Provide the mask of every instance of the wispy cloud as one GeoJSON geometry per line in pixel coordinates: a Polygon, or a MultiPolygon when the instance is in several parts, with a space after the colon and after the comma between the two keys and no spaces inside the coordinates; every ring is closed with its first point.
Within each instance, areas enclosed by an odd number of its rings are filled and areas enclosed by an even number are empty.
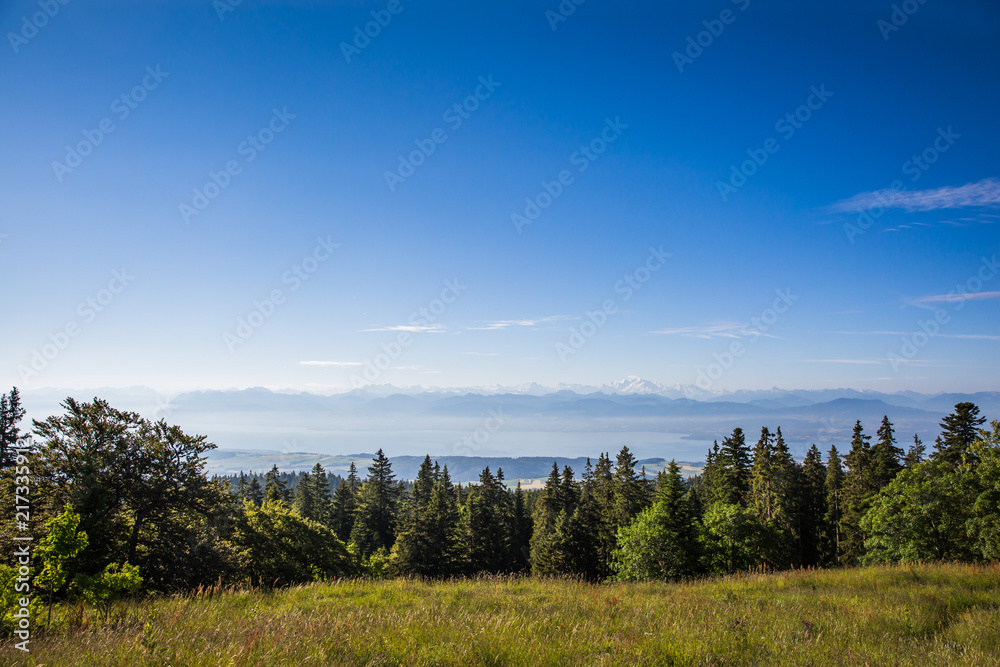
{"type": "Polygon", "coordinates": [[[775,337],[762,332],[746,323],[719,322],[708,325],[657,330],[649,333],[657,335],[674,335],[707,339],[718,338],[741,338],[752,335],[770,337],[775,337]]]}
{"type": "Polygon", "coordinates": [[[861,193],[827,207],[826,211],[830,213],[853,213],[882,207],[903,209],[909,211],[927,211],[971,207],[1000,206],[1000,179],[989,178],[977,182],[955,187],[950,186],[933,189],[913,191],[900,191],[889,189],[861,193]]]}
{"type": "Polygon", "coordinates": [[[314,360],[310,361],[299,361],[300,365],[313,366],[328,366],[343,367],[364,366],[364,362],[352,361],[323,361],[314,360]]]}
{"type": "Polygon", "coordinates": [[[486,323],[481,326],[472,326],[466,328],[470,330],[503,330],[515,327],[531,327],[564,319],[564,316],[555,315],[542,318],[532,319],[504,320],[500,320],[486,323]]]}
{"type": "Polygon", "coordinates": [[[807,359],[803,362],[810,363],[830,363],[841,364],[864,365],[872,365],[886,363],[885,359],[880,360],[866,359],[807,359]]]}
{"type": "MultiPolygon", "coordinates": [[[[1000,335],[972,334],[955,334],[937,333],[934,337],[939,338],[968,339],[973,340],[1000,340],[1000,335]]],[[[854,335],[879,335],[908,336],[912,335],[914,331],[836,331],[835,334],[854,335]]]]}
{"type": "Polygon", "coordinates": [[[376,327],[359,330],[362,332],[398,332],[421,333],[434,333],[443,332],[447,329],[443,324],[438,323],[429,325],[402,325],[383,327],[376,327]]]}
{"type": "Polygon", "coordinates": [[[984,300],[1000,298],[1000,291],[993,291],[989,292],[979,292],[955,294],[931,295],[918,298],[913,303],[918,304],[929,303],[952,302],[959,302],[969,300],[984,300]]]}

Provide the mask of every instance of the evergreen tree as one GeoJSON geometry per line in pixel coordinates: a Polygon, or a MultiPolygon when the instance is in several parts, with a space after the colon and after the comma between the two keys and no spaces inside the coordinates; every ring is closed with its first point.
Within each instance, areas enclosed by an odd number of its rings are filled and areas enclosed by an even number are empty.
{"type": "Polygon", "coordinates": [[[245,474],[241,471],[234,489],[235,496],[242,502],[248,500],[249,488],[249,484],[245,474]]]}
{"type": "Polygon", "coordinates": [[[801,471],[801,480],[799,498],[799,561],[802,566],[816,566],[820,564],[823,552],[822,543],[824,532],[824,518],[827,512],[826,501],[826,486],[827,470],[823,463],[819,449],[813,444],[804,458],[801,471]]]}
{"type": "Polygon", "coordinates": [[[718,452],[714,457],[713,483],[706,491],[707,505],[721,502],[746,506],[750,488],[750,451],[745,439],[743,429],[736,427],[729,437],[725,438],[718,452]]]}
{"type": "Polygon", "coordinates": [[[264,502],[278,502],[287,503],[291,492],[287,487],[286,483],[282,478],[276,463],[269,472],[265,474],[264,497],[264,502]]]}
{"type": "Polygon", "coordinates": [[[877,490],[873,472],[870,436],[865,435],[860,420],[855,425],[852,437],[851,449],[844,459],[848,470],[845,476],[842,494],[842,508],[843,512],[840,523],[840,555],[842,563],[853,564],[861,562],[865,552],[863,535],[860,525],[861,519],[867,511],[872,497],[877,490]]]}
{"type": "Polygon", "coordinates": [[[760,556],[773,567],[788,567],[796,561],[798,554],[798,518],[797,469],[779,428],[773,437],[767,427],[763,427],[760,438],[756,446],[751,474],[749,506],[760,524],[768,528],[767,534],[774,538],[773,543],[765,545],[766,552],[760,556]]]}
{"type": "Polygon", "coordinates": [[[615,553],[613,566],[619,579],[638,580],[653,578],[666,579],[676,579],[697,572],[700,554],[697,525],[691,511],[679,467],[675,461],[671,461],[667,472],[659,474],[654,504],[642,512],[633,523],[619,531],[618,540],[620,547],[615,553]]]}
{"type": "Polygon", "coordinates": [[[986,420],[980,414],[979,408],[971,402],[961,402],[956,404],[953,413],[945,417],[941,423],[942,433],[936,445],[935,458],[947,460],[953,463],[960,463],[964,457],[970,455],[969,449],[977,437],[979,428],[986,420]]]}
{"type": "Polygon", "coordinates": [[[299,479],[294,490],[294,500],[292,506],[293,511],[301,517],[312,520],[316,520],[317,501],[310,473],[304,473],[299,479]]]}
{"type": "Polygon", "coordinates": [[[914,435],[914,442],[909,449],[903,462],[905,469],[912,469],[923,460],[925,448],[916,432],[914,435]]]}
{"type": "Polygon", "coordinates": [[[328,527],[331,522],[331,506],[330,479],[324,467],[317,461],[310,474],[314,504],[313,514],[310,518],[328,527]]]}
{"type": "Polygon", "coordinates": [[[351,534],[351,541],[355,543],[362,556],[368,556],[381,549],[390,550],[395,542],[396,532],[396,525],[402,493],[402,488],[395,481],[390,462],[380,448],[368,469],[369,474],[357,493],[357,505],[355,522],[351,534]]]}
{"type": "Polygon", "coordinates": [[[532,572],[536,574],[548,575],[561,573],[560,562],[558,555],[561,545],[557,538],[556,527],[560,519],[564,523],[575,508],[565,506],[566,493],[557,463],[553,461],[553,466],[545,485],[535,505],[533,517],[533,531],[530,543],[530,555],[532,572]]]}
{"type": "MultiPolygon", "coordinates": [[[[472,572],[502,573],[512,571],[517,568],[519,554],[515,551],[514,536],[514,506],[509,492],[503,484],[502,469],[495,478],[487,466],[481,473],[479,485],[470,490],[465,506],[463,536],[467,550],[467,561],[472,572]]],[[[566,493],[560,483],[559,494],[566,493]]]]}
{"type": "Polygon", "coordinates": [[[20,436],[19,423],[26,413],[21,404],[18,388],[13,387],[8,395],[0,395],[0,469],[13,464],[15,456],[13,451],[20,436]]]}
{"type": "Polygon", "coordinates": [[[877,490],[887,485],[902,469],[903,450],[897,446],[894,436],[893,425],[885,415],[877,432],[876,442],[871,448],[871,461],[873,490],[877,490]]]}
{"type": "Polygon", "coordinates": [[[828,456],[824,486],[825,490],[825,503],[826,511],[823,517],[823,536],[821,545],[822,561],[825,565],[837,565],[841,563],[841,521],[843,517],[843,489],[845,477],[840,456],[835,446],[831,446],[828,456]]]}
{"type": "MultiPolygon", "coordinates": [[[[514,533],[513,546],[518,557],[516,570],[523,570],[530,566],[530,542],[532,531],[531,518],[526,505],[525,494],[521,486],[520,480],[518,479],[514,496],[514,515],[513,519],[514,533]]],[[[595,517],[595,521],[592,527],[596,525],[600,517],[595,517]]]]}
{"type": "Polygon", "coordinates": [[[336,489],[332,503],[331,518],[331,528],[341,541],[349,541],[356,515],[356,498],[351,483],[345,479],[336,489]]]}
{"type": "Polygon", "coordinates": [[[650,501],[648,488],[645,481],[636,474],[635,467],[637,462],[629,450],[627,446],[623,446],[617,457],[612,483],[613,497],[612,527],[615,533],[621,528],[628,525],[644,508],[648,506],[650,501]]]}
{"type": "Polygon", "coordinates": [[[594,519],[591,528],[596,540],[599,561],[606,567],[610,564],[613,552],[616,547],[616,541],[614,509],[614,480],[613,467],[609,456],[606,452],[600,454],[592,475],[592,488],[590,493],[597,508],[597,515],[594,519]]]}
{"type": "Polygon", "coordinates": [[[258,508],[263,503],[264,491],[256,474],[251,471],[250,480],[248,484],[247,499],[254,503],[258,508]]]}
{"type": "Polygon", "coordinates": [[[459,566],[458,532],[459,514],[447,468],[443,471],[426,456],[421,466],[411,494],[407,498],[400,522],[399,534],[392,550],[391,561],[392,570],[398,573],[437,577],[455,574],[459,566]]]}

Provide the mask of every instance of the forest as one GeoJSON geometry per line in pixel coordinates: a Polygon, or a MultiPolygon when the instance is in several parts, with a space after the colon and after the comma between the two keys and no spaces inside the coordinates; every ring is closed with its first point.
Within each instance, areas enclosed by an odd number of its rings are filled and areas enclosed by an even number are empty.
{"type": "Polygon", "coordinates": [[[685,480],[675,463],[652,479],[644,478],[627,446],[613,459],[605,453],[579,471],[554,466],[543,489],[529,490],[509,485],[502,470],[483,469],[478,484],[453,484],[448,470],[426,457],[415,480],[398,480],[381,449],[362,475],[354,464],[343,480],[317,465],[311,471],[208,478],[204,471],[206,452],[214,447],[204,435],[188,435],[180,427],[117,410],[97,397],[89,403],[66,398],[63,414],[33,421],[30,432],[22,431],[23,408],[16,388],[0,399],[0,489],[4,518],[0,534],[5,561],[0,566],[4,634],[17,627],[12,615],[24,578],[15,554],[20,534],[34,537],[29,580],[35,615],[44,618],[44,606],[63,600],[84,600],[104,614],[119,597],[179,593],[212,586],[281,587],[299,583],[348,578],[413,577],[439,579],[487,574],[567,576],[584,581],[678,580],[737,572],[929,561],[990,562],[1000,560],[1000,421],[987,422],[973,403],[959,403],[941,422],[941,432],[928,453],[916,437],[904,452],[887,416],[871,437],[859,421],[850,440],[823,453],[814,444],[800,462],[793,457],[780,429],[763,428],[754,444],[739,427],[709,449],[702,474],[685,480]],[[15,506],[29,506],[23,525],[14,520],[15,506]]]}

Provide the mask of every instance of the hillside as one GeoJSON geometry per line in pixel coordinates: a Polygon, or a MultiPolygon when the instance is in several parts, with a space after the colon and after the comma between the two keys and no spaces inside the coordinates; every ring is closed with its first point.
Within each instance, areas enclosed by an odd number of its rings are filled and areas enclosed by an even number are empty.
{"type": "Polygon", "coordinates": [[[30,658],[8,646],[0,648],[0,662],[12,665],[308,665],[793,665],[994,665],[1000,663],[1000,566],[920,565],[734,576],[685,584],[650,583],[593,585],[571,580],[516,578],[429,582],[410,580],[324,582],[271,593],[256,590],[142,601],[109,626],[67,630],[34,640],[30,658]]]}

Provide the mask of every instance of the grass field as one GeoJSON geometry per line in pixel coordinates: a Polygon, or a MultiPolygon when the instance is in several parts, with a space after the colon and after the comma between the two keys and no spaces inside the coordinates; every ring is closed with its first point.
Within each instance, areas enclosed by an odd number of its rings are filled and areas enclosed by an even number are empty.
{"type": "Polygon", "coordinates": [[[238,591],[146,601],[129,609],[127,620],[60,630],[35,638],[30,656],[5,645],[0,650],[0,664],[25,665],[613,665],[1000,665],[1000,567],[945,564],[745,575],[680,584],[649,583],[593,585],[570,580],[487,579],[434,582],[403,580],[325,582],[274,592],[238,591]]]}

